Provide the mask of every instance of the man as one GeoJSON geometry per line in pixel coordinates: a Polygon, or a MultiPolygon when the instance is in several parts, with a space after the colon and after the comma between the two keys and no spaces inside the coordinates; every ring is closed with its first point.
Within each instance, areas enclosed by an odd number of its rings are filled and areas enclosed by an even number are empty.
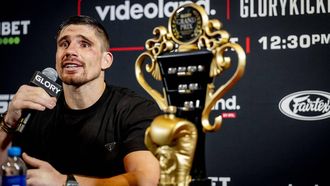
{"type": "Polygon", "coordinates": [[[6,150],[12,145],[21,146],[24,152],[23,159],[29,167],[27,174],[27,185],[65,185],[74,180],[81,185],[141,185],[145,186],[152,185],[157,185],[160,173],[158,160],[144,147],[144,132],[154,117],[159,114],[159,108],[153,103],[138,96],[128,89],[111,86],[105,83],[105,70],[112,65],[112,55],[109,51],[109,39],[104,27],[90,17],[84,16],[73,16],[60,26],[56,38],[57,43],[56,62],[56,69],[63,84],[63,91],[58,100],[48,95],[42,88],[25,85],[21,86],[10,103],[7,113],[1,118],[0,139],[0,162],[4,161],[6,157],[6,150]],[[19,119],[22,117],[22,111],[28,109],[36,111],[21,134],[14,133],[19,119]]]}

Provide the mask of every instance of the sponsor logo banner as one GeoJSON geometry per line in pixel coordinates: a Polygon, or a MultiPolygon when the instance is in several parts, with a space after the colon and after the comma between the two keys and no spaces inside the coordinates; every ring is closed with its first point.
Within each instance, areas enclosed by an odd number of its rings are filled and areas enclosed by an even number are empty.
{"type": "Polygon", "coordinates": [[[21,40],[21,37],[24,35],[28,35],[31,22],[30,20],[14,20],[12,21],[4,21],[0,22],[0,46],[3,45],[16,45],[20,44],[21,40]]]}
{"type": "Polygon", "coordinates": [[[291,118],[299,120],[312,121],[325,119],[330,117],[330,93],[322,91],[314,90],[307,90],[305,91],[296,92],[286,96],[280,101],[279,106],[280,111],[285,115],[291,118]]]}

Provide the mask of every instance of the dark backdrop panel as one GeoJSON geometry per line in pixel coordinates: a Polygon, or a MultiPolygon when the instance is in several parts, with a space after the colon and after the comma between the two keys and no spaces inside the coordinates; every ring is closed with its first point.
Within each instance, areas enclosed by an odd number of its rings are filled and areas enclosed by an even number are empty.
{"type": "MultiPolygon", "coordinates": [[[[299,0],[295,1],[219,0],[200,0],[210,14],[210,19],[219,19],[230,34],[247,52],[247,64],[244,76],[232,90],[227,93],[212,113],[213,117],[224,113],[235,114],[235,118],[225,118],[221,131],[207,134],[206,149],[206,158],[207,174],[213,181],[213,185],[224,185],[235,186],[250,185],[299,186],[330,185],[327,174],[330,164],[329,109],[330,99],[329,73],[330,67],[329,45],[330,39],[329,2],[325,0],[315,1],[299,0]],[[298,116],[326,114],[327,118],[311,120],[289,117],[280,111],[279,106],[281,100],[289,94],[299,94],[299,98],[309,96],[309,100],[303,101],[300,105],[316,105],[324,110],[313,109],[308,112],[298,111],[298,116]],[[281,3],[285,3],[285,8],[281,7],[281,3]],[[302,92],[309,90],[309,93],[302,92]]],[[[101,21],[109,31],[114,59],[114,64],[107,72],[107,80],[116,85],[130,87],[144,96],[149,97],[136,81],[134,73],[134,62],[142,52],[146,40],[153,37],[152,29],[160,25],[167,26],[168,18],[160,13],[178,5],[178,1],[167,1],[159,0],[145,1],[129,0],[123,1],[89,0],[40,2],[12,0],[0,10],[0,20],[2,28],[0,34],[1,67],[0,72],[0,112],[4,111],[11,97],[21,84],[27,83],[34,72],[49,66],[54,68],[55,58],[55,37],[57,26],[68,16],[80,14],[90,15],[101,21]],[[23,25],[19,26],[20,34],[6,34],[3,30],[3,23],[28,20],[27,33],[23,33],[23,25]],[[130,10],[133,6],[148,9],[149,12],[139,14],[141,18],[134,17],[130,10]],[[12,41],[17,37],[21,40],[16,44],[12,41]],[[5,40],[12,38],[11,45],[5,40]]],[[[291,100],[290,109],[294,108],[291,100]]]]}

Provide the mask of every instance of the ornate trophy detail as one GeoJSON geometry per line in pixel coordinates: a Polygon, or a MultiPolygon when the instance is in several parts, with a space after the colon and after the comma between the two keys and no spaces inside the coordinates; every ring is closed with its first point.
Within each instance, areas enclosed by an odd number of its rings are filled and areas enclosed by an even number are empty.
{"type": "MultiPolygon", "coordinates": [[[[161,173],[160,178],[160,185],[177,185],[184,186],[189,184],[191,180],[190,172],[197,139],[197,131],[195,127],[192,123],[187,120],[181,118],[177,118],[173,113],[168,113],[170,114],[161,115],[155,118],[151,125],[146,132],[145,143],[152,153],[153,152],[160,162],[161,173]]],[[[175,107],[170,108],[175,112],[175,107]]]]}
{"type": "Polygon", "coordinates": [[[206,177],[204,152],[205,132],[213,132],[218,130],[223,122],[221,116],[216,117],[212,125],[208,118],[213,107],[220,98],[234,86],[244,73],[246,57],[244,51],[239,44],[230,42],[228,32],[221,29],[222,25],[219,20],[209,20],[204,8],[194,3],[188,3],[175,10],[169,20],[168,28],[161,26],[154,28],[153,33],[155,37],[145,42],[146,51],[141,54],[136,61],[135,68],[137,81],[155,100],[165,114],[155,118],[151,125],[146,131],[145,140],[146,145],[160,161],[161,173],[160,185],[200,185],[204,186],[212,184],[206,177]],[[217,89],[214,81],[216,77],[220,77],[224,72],[232,66],[232,59],[237,62],[236,69],[232,76],[217,89]],[[145,66],[145,72],[149,73],[155,80],[163,82],[162,94],[156,89],[152,88],[145,78],[142,66],[145,66]],[[229,50],[235,55],[227,55],[229,50]]]}

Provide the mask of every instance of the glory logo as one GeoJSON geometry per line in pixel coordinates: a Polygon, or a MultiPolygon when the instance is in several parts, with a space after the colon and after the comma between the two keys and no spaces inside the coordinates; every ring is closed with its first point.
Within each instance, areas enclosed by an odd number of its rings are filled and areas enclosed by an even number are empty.
{"type": "Polygon", "coordinates": [[[59,88],[55,85],[40,75],[37,74],[35,77],[35,80],[41,84],[44,89],[48,89],[54,93],[56,94],[54,95],[58,95],[61,90],[60,88],[59,88]]]}

